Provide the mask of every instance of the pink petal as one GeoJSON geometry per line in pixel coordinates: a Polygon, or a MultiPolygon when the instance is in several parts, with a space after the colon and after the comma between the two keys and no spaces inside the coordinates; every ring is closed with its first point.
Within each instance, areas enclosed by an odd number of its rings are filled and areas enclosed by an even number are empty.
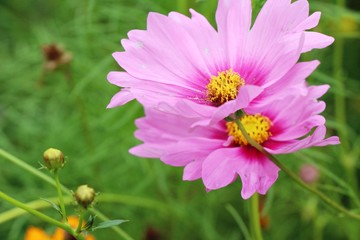
{"type": "Polygon", "coordinates": [[[314,132],[312,135],[305,138],[301,140],[287,141],[280,142],[270,141],[266,142],[265,147],[265,148],[269,153],[274,154],[282,154],[294,152],[304,148],[307,148],[312,146],[316,146],[335,145],[340,143],[338,137],[331,137],[327,139],[323,139],[325,138],[326,129],[325,126],[319,126],[314,132]]]}
{"type": "Polygon", "coordinates": [[[326,47],[330,45],[334,42],[334,38],[317,32],[303,32],[301,33],[296,33],[286,36],[286,41],[289,43],[296,41],[299,38],[300,34],[305,34],[305,40],[301,50],[304,54],[304,52],[308,52],[314,49],[321,49],[326,47]]]}
{"type": "MultiPolygon", "coordinates": [[[[290,37],[284,37],[284,34],[280,34],[272,36],[256,36],[263,33],[255,32],[250,35],[246,52],[246,61],[253,63],[251,66],[247,66],[241,71],[250,72],[247,76],[244,76],[247,83],[268,87],[280,79],[294,66],[299,59],[304,42],[304,34],[291,34],[291,42],[288,38],[290,37]]],[[[266,32],[272,32],[272,30],[267,30],[266,32]]]]}
{"type": "MultiPolygon", "coordinates": [[[[155,143],[159,141],[157,139],[165,138],[168,139],[173,139],[173,141],[178,141],[179,138],[189,136],[190,132],[190,126],[194,120],[184,117],[179,117],[179,115],[174,114],[160,111],[154,108],[145,108],[145,113],[146,117],[139,120],[135,122],[139,129],[137,132],[142,132],[146,138],[154,139],[155,143]],[[173,126],[176,125],[176,127],[173,126]]],[[[140,135],[137,134],[136,137],[140,138],[140,135]]]]}
{"type": "Polygon", "coordinates": [[[265,2],[265,3],[257,17],[253,26],[251,30],[253,34],[259,37],[259,39],[264,39],[268,38],[269,40],[273,40],[279,33],[283,28],[284,25],[288,23],[284,22],[286,18],[286,13],[289,9],[290,5],[290,0],[269,0],[265,2]]]}
{"type": "Polygon", "coordinates": [[[203,161],[193,161],[191,162],[185,166],[183,176],[183,180],[192,181],[196,180],[201,178],[202,171],[202,167],[203,161]]]}
{"type": "Polygon", "coordinates": [[[218,189],[226,186],[231,183],[235,180],[237,176],[236,172],[240,164],[238,160],[239,156],[239,148],[222,148],[224,149],[219,149],[211,153],[204,161],[202,167],[202,177],[205,187],[211,190],[218,189]]]}
{"type": "Polygon", "coordinates": [[[264,87],[266,87],[272,84],[280,79],[296,64],[300,57],[304,42],[305,38],[302,33],[297,39],[293,39],[292,43],[282,44],[284,45],[273,46],[272,50],[265,56],[264,60],[264,64],[268,64],[267,68],[272,68],[272,71],[267,75],[268,80],[264,87]],[[271,57],[272,54],[272,59],[271,57]]]}
{"type": "Polygon", "coordinates": [[[269,97],[273,97],[271,96],[278,97],[280,93],[281,94],[290,95],[294,94],[295,89],[293,88],[297,86],[298,86],[302,88],[305,80],[318,66],[320,62],[316,60],[308,62],[301,62],[296,64],[278,81],[274,84],[268,87],[264,92],[268,98],[269,97]]]}
{"type": "MultiPolygon", "coordinates": [[[[160,14],[150,13],[148,17],[148,31],[152,32],[157,39],[154,40],[152,47],[154,50],[157,46],[156,56],[152,55],[152,58],[158,59],[160,63],[173,71],[184,79],[190,81],[187,83],[196,83],[196,80],[202,81],[202,77],[209,77],[210,73],[208,66],[197,44],[187,30],[182,26],[183,22],[178,22],[160,14]],[[189,73],[198,73],[200,74],[197,78],[189,73]],[[158,43],[164,44],[168,43],[170,45],[160,45],[158,43]]],[[[191,24],[190,20],[188,24],[191,24]]]]}
{"type": "Polygon", "coordinates": [[[131,91],[134,97],[144,105],[145,101],[147,106],[152,105],[156,105],[160,96],[164,96],[162,98],[169,95],[176,97],[182,98],[196,94],[197,96],[198,92],[193,89],[186,86],[183,87],[178,85],[162,83],[150,80],[139,79],[132,76],[126,72],[114,72],[109,73],[107,77],[108,81],[112,84],[122,87],[131,88],[131,91]]]}
{"type": "Polygon", "coordinates": [[[190,19],[181,14],[174,12],[170,13],[169,17],[179,23],[187,32],[192,38],[194,42],[197,46],[199,50],[199,53],[204,60],[206,65],[210,72],[214,74],[220,69],[225,69],[227,68],[224,51],[219,47],[220,43],[218,38],[218,34],[204,16],[198,13],[194,10],[190,9],[192,17],[190,19]]]}
{"type": "Polygon", "coordinates": [[[317,26],[319,22],[321,15],[321,13],[319,12],[315,12],[307,18],[297,26],[296,25],[295,31],[299,31],[311,29],[317,26]]]}
{"type": "MultiPolygon", "coordinates": [[[[286,30],[290,31],[290,32],[294,31],[296,26],[297,26],[303,22],[308,18],[309,14],[309,4],[307,0],[300,0],[293,2],[284,15],[285,15],[287,19],[285,23],[287,24],[286,30]]],[[[306,30],[304,29],[296,29],[299,31],[306,30]]]]}
{"type": "Polygon", "coordinates": [[[216,20],[220,37],[222,44],[226,49],[228,59],[231,67],[234,67],[245,46],[246,37],[251,25],[252,13],[251,0],[219,0],[217,9],[216,14],[216,20]]]}
{"type": "Polygon", "coordinates": [[[252,100],[259,96],[263,89],[260,87],[252,85],[246,85],[242,87],[241,87],[238,94],[237,98],[233,101],[230,101],[225,103],[216,109],[212,118],[212,124],[213,122],[217,122],[220,120],[225,118],[235,112],[248,106],[252,100]]]}
{"type": "Polygon", "coordinates": [[[330,137],[316,144],[315,146],[319,146],[320,147],[330,145],[335,145],[340,144],[340,140],[339,137],[335,136],[331,136],[333,137],[330,137]]]}
{"type": "Polygon", "coordinates": [[[326,84],[322,85],[316,86],[313,86],[309,87],[309,96],[313,98],[319,98],[321,97],[329,90],[330,86],[326,84]]]}
{"type": "MultiPolygon", "coordinates": [[[[183,26],[181,26],[182,22],[176,22],[175,20],[157,13],[150,13],[148,17],[148,31],[133,31],[129,32],[129,39],[140,47],[130,47],[126,52],[114,53],[114,57],[117,61],[128,73],[137,78],[142,79],[152,80],[152,81],[178,85],[184,87],[191,87],[197,90],[204,79],[208,79],[210,72],[206,63],[201,54],[196,42],[183,26]]],[[[203,86],[201,85],[201,91],[203,86]]]]}
{"type": "Polygon", "coordinates": [[[309,51],[315,48],[318,49],[324,48],[330,45],[334,42],[334,38],[317,32],[305,32],[305,41],[302,52],[305,52],[309,51]]]}
{"type": "Polygon", "coordinates": [[[129,89],[125,88],[119,92],[115,94],[112,98],[110,102],[107,106],[107,108],[112,108],[114,107],[123,105],[129,102],[134,99],[135,99],[134,95],[131,93],[129,89]]]}
{"type": "Polygon", "coordinates": [[[162,102],[157,106],[159,110],[173,113],[183,117],[190,118],[204,118],[208,117],[212,115],[215,109],[213,106],[196,103],[196,102],[185,99],[167,99],[166,101],[162,102]]]}
{"type": "Polygon", "coordinates": [[[159,158],[162,154],[163,151],[162,150],[152,146],[149,144],[142,144],[129,149],[129,152],[134,155],[139,157],[150,158],[159,158]]]}
{"type": "Polygon", "coordinates": [[[244,199],[248,199],[256,192],[262,194],[266,194],[269,188],[273,185],[277,178],[279,169],[273,162],[268,159],[261,153],[251,148],[242,148],[242,149],[239,155],[239,161],[238,174],[240,175],[242,182],[242,189],[241,194],[244,199]]]}
{"type": "Polygon", "coordinates": [[[323,116],[319,115],[315,115],[309,117],[303,122],[292,125],[288,125],[291,126],[284,129],[283,129],[282,133],[277,133],[272,136],[271,139],[277,141],[285,141],[292,140],[303,137],[304,136],[310,132],[312,128],[326,124],[325,123],[325,119],[323,116]]]}
{"type": "Polygon", "coordinates": [[[209,153],[222,146],[223,140],[203,138],[186,138],[179,141],[174,144],[164,148],[164,154],[161,160],[165,163],[172,166],[184,166],[193,161],[201,161],[207,157],[209,153]]]}

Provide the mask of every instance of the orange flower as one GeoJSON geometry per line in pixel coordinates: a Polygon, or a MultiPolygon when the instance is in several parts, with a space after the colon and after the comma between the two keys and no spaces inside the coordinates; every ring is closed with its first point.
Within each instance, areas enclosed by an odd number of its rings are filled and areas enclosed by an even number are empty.
{"type": "Polygon", "coordinates": [[[49,235],[44,231],[42,229],[31,226],[27,229],[24,240],[51,240],[49,235]]]}
{"type": "MultiPolygon", "coordinates": [[[[43,229],[31,226],[27,229],[24,240],[61,240],[72,239],[67,232],[60,228],[57,228],[55,232],[52,236],[48,235],[43,229]]],[[[71,227],[75,229],[78,225],[79,222],[77,217],[71,215],[68,219],[68,223],[69,223],[71,227]]],[[[87,236],[86,234],[86,240],[96,240],[93,236],[88,234],[87,236]]]]}

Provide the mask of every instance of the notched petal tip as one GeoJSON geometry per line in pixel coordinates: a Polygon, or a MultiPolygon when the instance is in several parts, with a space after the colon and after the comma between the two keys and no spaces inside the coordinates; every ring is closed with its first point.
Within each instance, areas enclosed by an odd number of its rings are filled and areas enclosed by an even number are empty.
{"type": "Polygon", "coordinates": [[[110,101],[110,102],[107,106],[107,108],[111,108],[124,105],[125,104],[135,99],[135,96],[128,90],[130,89],[124,88],[119,92],[114,95],[110,101]]]}
{"type": "Polygon", "coordinates": [[[256,192],[260,194],[265,195],[270,188],[275,182],[278,176],[278,173],[279,169],[277,169],[276,174],[276,176],[272,177],[266,176],[262,176],[254,174],[249,177],[254,179],[250,180],[241,181],[243,182],[243,186],[241,191],[241,195],[244,200],[249,199],[252,195],[256,193],[256,192]]]}

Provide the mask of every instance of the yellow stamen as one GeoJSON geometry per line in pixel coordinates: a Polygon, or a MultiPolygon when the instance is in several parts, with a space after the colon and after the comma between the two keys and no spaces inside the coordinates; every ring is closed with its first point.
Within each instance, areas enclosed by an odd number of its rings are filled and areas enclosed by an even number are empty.
{"type": "MultiPolygon", "coordinates": [[[[269,130],[272,124],[269,118],[265,117],[260,114],[256,114],[254,115],[244,115],[240,120],[246,131],[251,138],[258,143],[261,144],[267,140],[271,136],[271,132],[269,130]]],[[[235,122],[227,122],[226,124],[228,135],[233,137],[233,143],[244,146],[246,146],[249,144],[243,135],[235,122]]]]}
{"type": "Polygon", "coordinates": [[[233,72],[231,68],[229,70],[218,72],[218,76],[212,76],[208,85],[206,86],[207,90],[207,100],[208,100],[216,105],[220,105],[228,101],[232,100],[236,98],[238,94],[239,88],[245,84],[245,82],[237,72],[233,72]]]}

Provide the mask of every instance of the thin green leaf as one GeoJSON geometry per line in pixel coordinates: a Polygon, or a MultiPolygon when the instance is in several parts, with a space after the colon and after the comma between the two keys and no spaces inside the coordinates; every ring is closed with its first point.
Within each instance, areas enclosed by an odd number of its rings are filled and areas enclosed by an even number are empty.
{"type": "Polygon", "coordinates": [[[95,220],[96,216],[97,215],[92,216],[94,215],[90,215],[88,220],[85,225],[82,229],[85,231],[87,231],[91,230],[95,220]]]}
{"type": "Polygon", "coordinates": [[[225,207],[226,209],[232,216],[238,225],[246,240],[250,240],[252,239],[250,235],[250,233],[243,220],[239,214],[233,206],[229,204],[228,203],[225,207]]]}
{"type": "Polygon", "coordinates": [[[59,212],[62,218],[63,214],[61,210],[59,205],[54,203],[54,202],[51,201],[43,198],[40,198],[40,199],[49,203],[53,209],[54,209],[58,212],[59,212]]]}
{"type": "Polygon", "coordinates": [[[92,228],[92,231],[94,231],[98,229],[110,228],[111,227],[119,225],[125,222],[127,222],[130,220],[108,220],[110,221],[106,221],[101,223],[97,226],[92,228]]]}

